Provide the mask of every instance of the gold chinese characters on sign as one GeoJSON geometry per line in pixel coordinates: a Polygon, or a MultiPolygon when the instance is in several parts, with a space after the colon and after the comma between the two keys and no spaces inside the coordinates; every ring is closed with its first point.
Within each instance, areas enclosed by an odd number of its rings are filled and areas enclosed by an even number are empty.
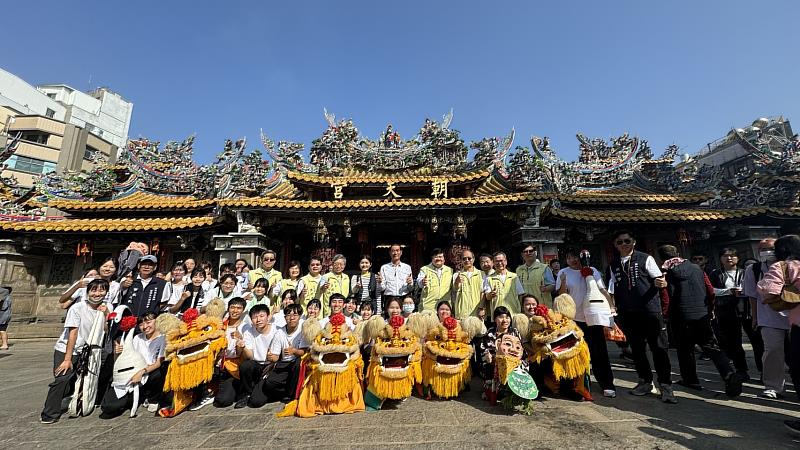
{"type": "Polygon", "coordinates": [[[339,200],[343,199],[343,188],[347,186],[347,183],[338,182],[334,182],[330,184],[332,185],[331,186],[334,190],[334,199],[339,200]]]}
{"type": "Polygon", "coordinates": [[[434,198],[448,198],[448,180],[434,180],[431,184],[432,189],[431,196],[434,198]]]}
{"type": "Polygon", "coordinates": [[[384,196],[382,197],[387,197],[392,196],[389,198],[401,198],[401,196],[395,192],[395,182],[391,181],[388,181],[387,184],[386,189],[386,193],[382,195],[384,196]]]}

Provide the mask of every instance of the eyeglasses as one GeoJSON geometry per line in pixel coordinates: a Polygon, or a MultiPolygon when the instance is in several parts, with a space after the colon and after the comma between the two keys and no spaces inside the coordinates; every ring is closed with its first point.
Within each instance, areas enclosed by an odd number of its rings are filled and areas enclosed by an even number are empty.
{"type": "Polygon", "coordinates": [[[536,251],[533,249],[526,249],[521,252],[523,253],[533,253],[536,251]]]}
{"type": "Polygon", "coordinates": [[[263,261],[275,261],[275,258],[263,258],[263,261]]]}
{"type": "Polygon", "coordinates": [[[474,258],[472,257],[462,257],[463,260],[474,260],[474,258]]]}
{"type": "Polygon", "coordinates": [[[616,245],[627,245],[632,244],[633,240],[631,239],[620,239],[615,242],[616,245]]]}

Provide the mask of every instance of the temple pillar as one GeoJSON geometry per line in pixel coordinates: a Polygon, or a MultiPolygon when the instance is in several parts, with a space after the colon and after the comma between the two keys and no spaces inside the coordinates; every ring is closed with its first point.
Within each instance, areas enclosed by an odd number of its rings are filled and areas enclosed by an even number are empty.
{"type": "Polygon", "coordinates": [[[238,226],[237,232],[233,232],[223,235],[213,235],[212,240],[215,251],[219,252],[220,257],[219,264],[234,263],[236,259],[242,258],[255,268],[260,267],[259,257],[263,251],[267,249],[267,237],[259,231],[256,216],[242,211],[236,211],[238,226]]]}

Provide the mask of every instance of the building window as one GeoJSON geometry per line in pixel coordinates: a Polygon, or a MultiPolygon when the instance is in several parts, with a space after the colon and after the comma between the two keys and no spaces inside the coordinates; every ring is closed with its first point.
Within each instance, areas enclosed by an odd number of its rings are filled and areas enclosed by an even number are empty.
{"type": "Polygon", "coordinates": [[[19,155],[12,155],[7,161],[8,168],[22,172],[37,174],[44,174],[52,172],[56,170],[56,163],[52,162],[19,155]]]}
{"type": "Polygon", "coordinates": [[[54,118],[55,112],[55,111],[47,107],[45,115],[48,118],[54,118]]]}
{"type": "MultiPolygon", "coordinates": [[[[52,99],[56,99],[56,93],[48,93],[47,96],[52,99]]],[[[49,108],[48,111],[50,111],[49,108]]]]}
{"type": "Polygon", "coordinates": [[[85,149],[83,160],[88,160],[90,161],[92,159],[93,155],[102,155],[102,153],[97,149],[91,146],[87,145],[85,149]]]}
{"type": "Polygon", "coordinates": [[[73,270],[75,262],[75,255],[71,254],[57,254],[52,257],[49,281],[49,286],[60,285],[65,285],[72,282],[73,270]]]}
{"type": "Polygon", "coordinates": [[[48,140],[49,134],[36,131],[28,131],[26,132],[22,132],[21,139],[32,143],[42,144],[46,145],[48,140]]]}

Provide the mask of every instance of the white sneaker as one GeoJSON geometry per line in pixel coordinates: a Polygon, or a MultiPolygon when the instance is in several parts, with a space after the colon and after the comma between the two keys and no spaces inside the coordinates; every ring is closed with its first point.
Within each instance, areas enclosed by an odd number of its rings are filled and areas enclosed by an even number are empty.
{"type": "Polygon", "coordinates": [[[778,393],[774,390],[771,389],[767,389],[762,392],[762,396],[766,398],[773,399],[777,399],[778,397],[778,393]]]}
{"type": "Polygon", "coordinates": [[[146,406],[148,412],[153,413],[157,412],[159,408],[159,405],[156,403],[151,403],[146,406]]]}
{"type": "Polygon", "coordinates": [[[616,398],[616,391],[612,389],[606,389],[604,390],[603,391],[603,396],[609,398],[616,398]]]}

